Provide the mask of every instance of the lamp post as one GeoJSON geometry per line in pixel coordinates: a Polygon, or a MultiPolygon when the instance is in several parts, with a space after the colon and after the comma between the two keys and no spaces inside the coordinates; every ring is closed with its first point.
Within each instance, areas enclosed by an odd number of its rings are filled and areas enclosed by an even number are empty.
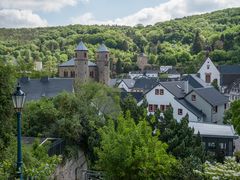
{"type": "Polygon", "coordinates": [[[22,158],[21,141],[21,111],[23,107],[25,101],[25,97],[26,97],[24,92],[22,91],[20,86],[18,82],[18,85],[15,92],[12,95],[13,104],[17,114],[17,177],[21,179],[20,180],[24,179],[22,177],[22,163],[23,165],[22,158]]]}

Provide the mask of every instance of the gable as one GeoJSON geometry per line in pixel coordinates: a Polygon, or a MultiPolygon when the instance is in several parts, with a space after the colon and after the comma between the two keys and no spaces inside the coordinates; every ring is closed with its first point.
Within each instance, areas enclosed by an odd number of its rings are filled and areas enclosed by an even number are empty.
{"type": "Polygon", "coordinates": [[[219,74],[219,72],[217,68],[211,60],[212,59],[208,58],[206,60],[200,68],[198,72],[198,73],[202,74],[201,73],[207,72],[211,72],[209,73],[216,72],[214,73],[218,72],[219,74]]]}

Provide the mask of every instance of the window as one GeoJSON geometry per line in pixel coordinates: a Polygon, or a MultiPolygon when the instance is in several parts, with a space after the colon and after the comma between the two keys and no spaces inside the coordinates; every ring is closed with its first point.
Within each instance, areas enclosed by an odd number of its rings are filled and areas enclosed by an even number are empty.
{"type": "Polygon", "coordinates": [[[75,71],[71,71],[71,77],[75,77],[75,71]]]}
{"type": "Polygon", "coordinates": [[[213,108],[213,112],[216,113],[218,112],[218,106],[214,106],[213,108]]]}
{"type": "Polygon", "coordinates": [[[205,81],[206,83],[210,83],[211,81],[211,74],[206,74],[205,77],[205,81]]]}
{"type": "Polygon", "coordinates": [[[195,95],[190,96],[192,97],[192,101],[196,101],[196,95],[195,95]]]}
{"type": "Polygon", "coordinates": [[[158,105],[155,104],[154,107],[154,112],[158,109],[158,105]]]}
{"type": "Polygon", "coordinates": [[[153,112],[153,105],[151,104],[149,104],[148,109],[149,112],[153,112]]]}
{"type": "Polygon", "coordinates": [[[211,68],[210,67],[210,65],[207,65],[207,69],[211,68]]]}
{"type": "Polygon", "coordinates": [[[159,95],[160,94],[159,89],[155,89],[155,95],[159,95]]]}
{"type": "Polygon", "coordinates": [[[87,54],[88,53],[84,52],[84,58],[87,58],[87,54]]]}
{"type": "Polygon", "coordinates": [[[165,110],[165,105],[160,105],[160,110],[163,111],[165,110]]]}
{"type": "Polygon", "coordinates": [[[108,58],[108,54],[106,54],[105,56],[106,60],[108,58]]]}
{"type": "Polygon", "coordinates": [[[170,106],[171,105],[166,105],[166,109],[168,109],[170,106]]]}
{"type": "Polygon", "coordinates": [[[160,95],[164,95],[164,89],[160,89],[160,95]]]}
{"type": "Polygon", "coordinates": [[[227,103],[224,104],[224,108],[226,111],[227,107],[227,103]]]}
{"type": "Polygon", "coordinates": [[[68,71],[64,71],[64,77],[68,77],[68,71]]]}
{"type": "Polygon", "coordinates": [[[182,109],[178,109],[178,115],[182,115],[183,114],[183,110],[182,109]]]}
{"type": "Polygon", "coordinates": [[[215,149],[216,147],[216,146],[215,142],[208,142],[208,148],[211,149],[215,149]]]}
{"type": "Polygon", "coordinates": [[[219,148],[225,150],[226,150],[226,143],[219,143],[219,148]]]}
{"type": "Polygon", "coordinates": [[[93,78],[94,78],[94,72],[92,71],[90,71],[90,77],[93,78]]]}

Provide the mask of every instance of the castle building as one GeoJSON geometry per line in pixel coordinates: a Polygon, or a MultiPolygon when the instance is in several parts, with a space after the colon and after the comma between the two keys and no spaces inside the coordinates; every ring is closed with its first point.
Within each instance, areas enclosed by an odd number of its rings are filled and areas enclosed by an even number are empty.
{"type": "Polygon", "coordinates": [[[89,60],[88,55],[88,50],[87,48],[82,41],[78,44],[78,45],[75,50],[75,57],[66,62],[63,63],[59,65],[59,77],[65,78],[69,78],[70,77],[80,81],[80,82],[95,81],[108,85],[110,80],[110,71],[109,56],[109,52],[106,46],[102,43],[99,47],[96,52],[96,59],[95,63],[91,60],[89,60]]]}

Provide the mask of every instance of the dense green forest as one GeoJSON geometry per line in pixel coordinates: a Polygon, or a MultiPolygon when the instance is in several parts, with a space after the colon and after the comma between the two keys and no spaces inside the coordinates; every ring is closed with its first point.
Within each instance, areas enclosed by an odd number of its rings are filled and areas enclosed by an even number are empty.
{"type": "Polygon", "coordinates": [[[134,27],[122,26],[74,25],[54,27],[36,28],[8,29],[4,28],[0,29],[0,57],[1,61],[9,63],[16,64],[20,73],[28,72],[32,72],[34,61],[42,61],[46,73],[55,77],[57,70],[57,65],[69,59],[74,56],[74,50],[81,38],[89,49],[89,57],[93,59],[98,44],[104,41],[111,51],[111,61],[120,67],[116,68],[118,73],[127,72],[136,68],[135,64],[138,52],[144,52],[148,55],[150,64],[163,65],[175,65],[182,73],[188,73],[195,72],[206,56],[209,55],[216,64],[238,64],[240,60],[240,8],[232,8],[200,15],[196,15],[168,21],[156,23],[155,25],[149,25],[145,27],[140,24],[134,27]]]}

